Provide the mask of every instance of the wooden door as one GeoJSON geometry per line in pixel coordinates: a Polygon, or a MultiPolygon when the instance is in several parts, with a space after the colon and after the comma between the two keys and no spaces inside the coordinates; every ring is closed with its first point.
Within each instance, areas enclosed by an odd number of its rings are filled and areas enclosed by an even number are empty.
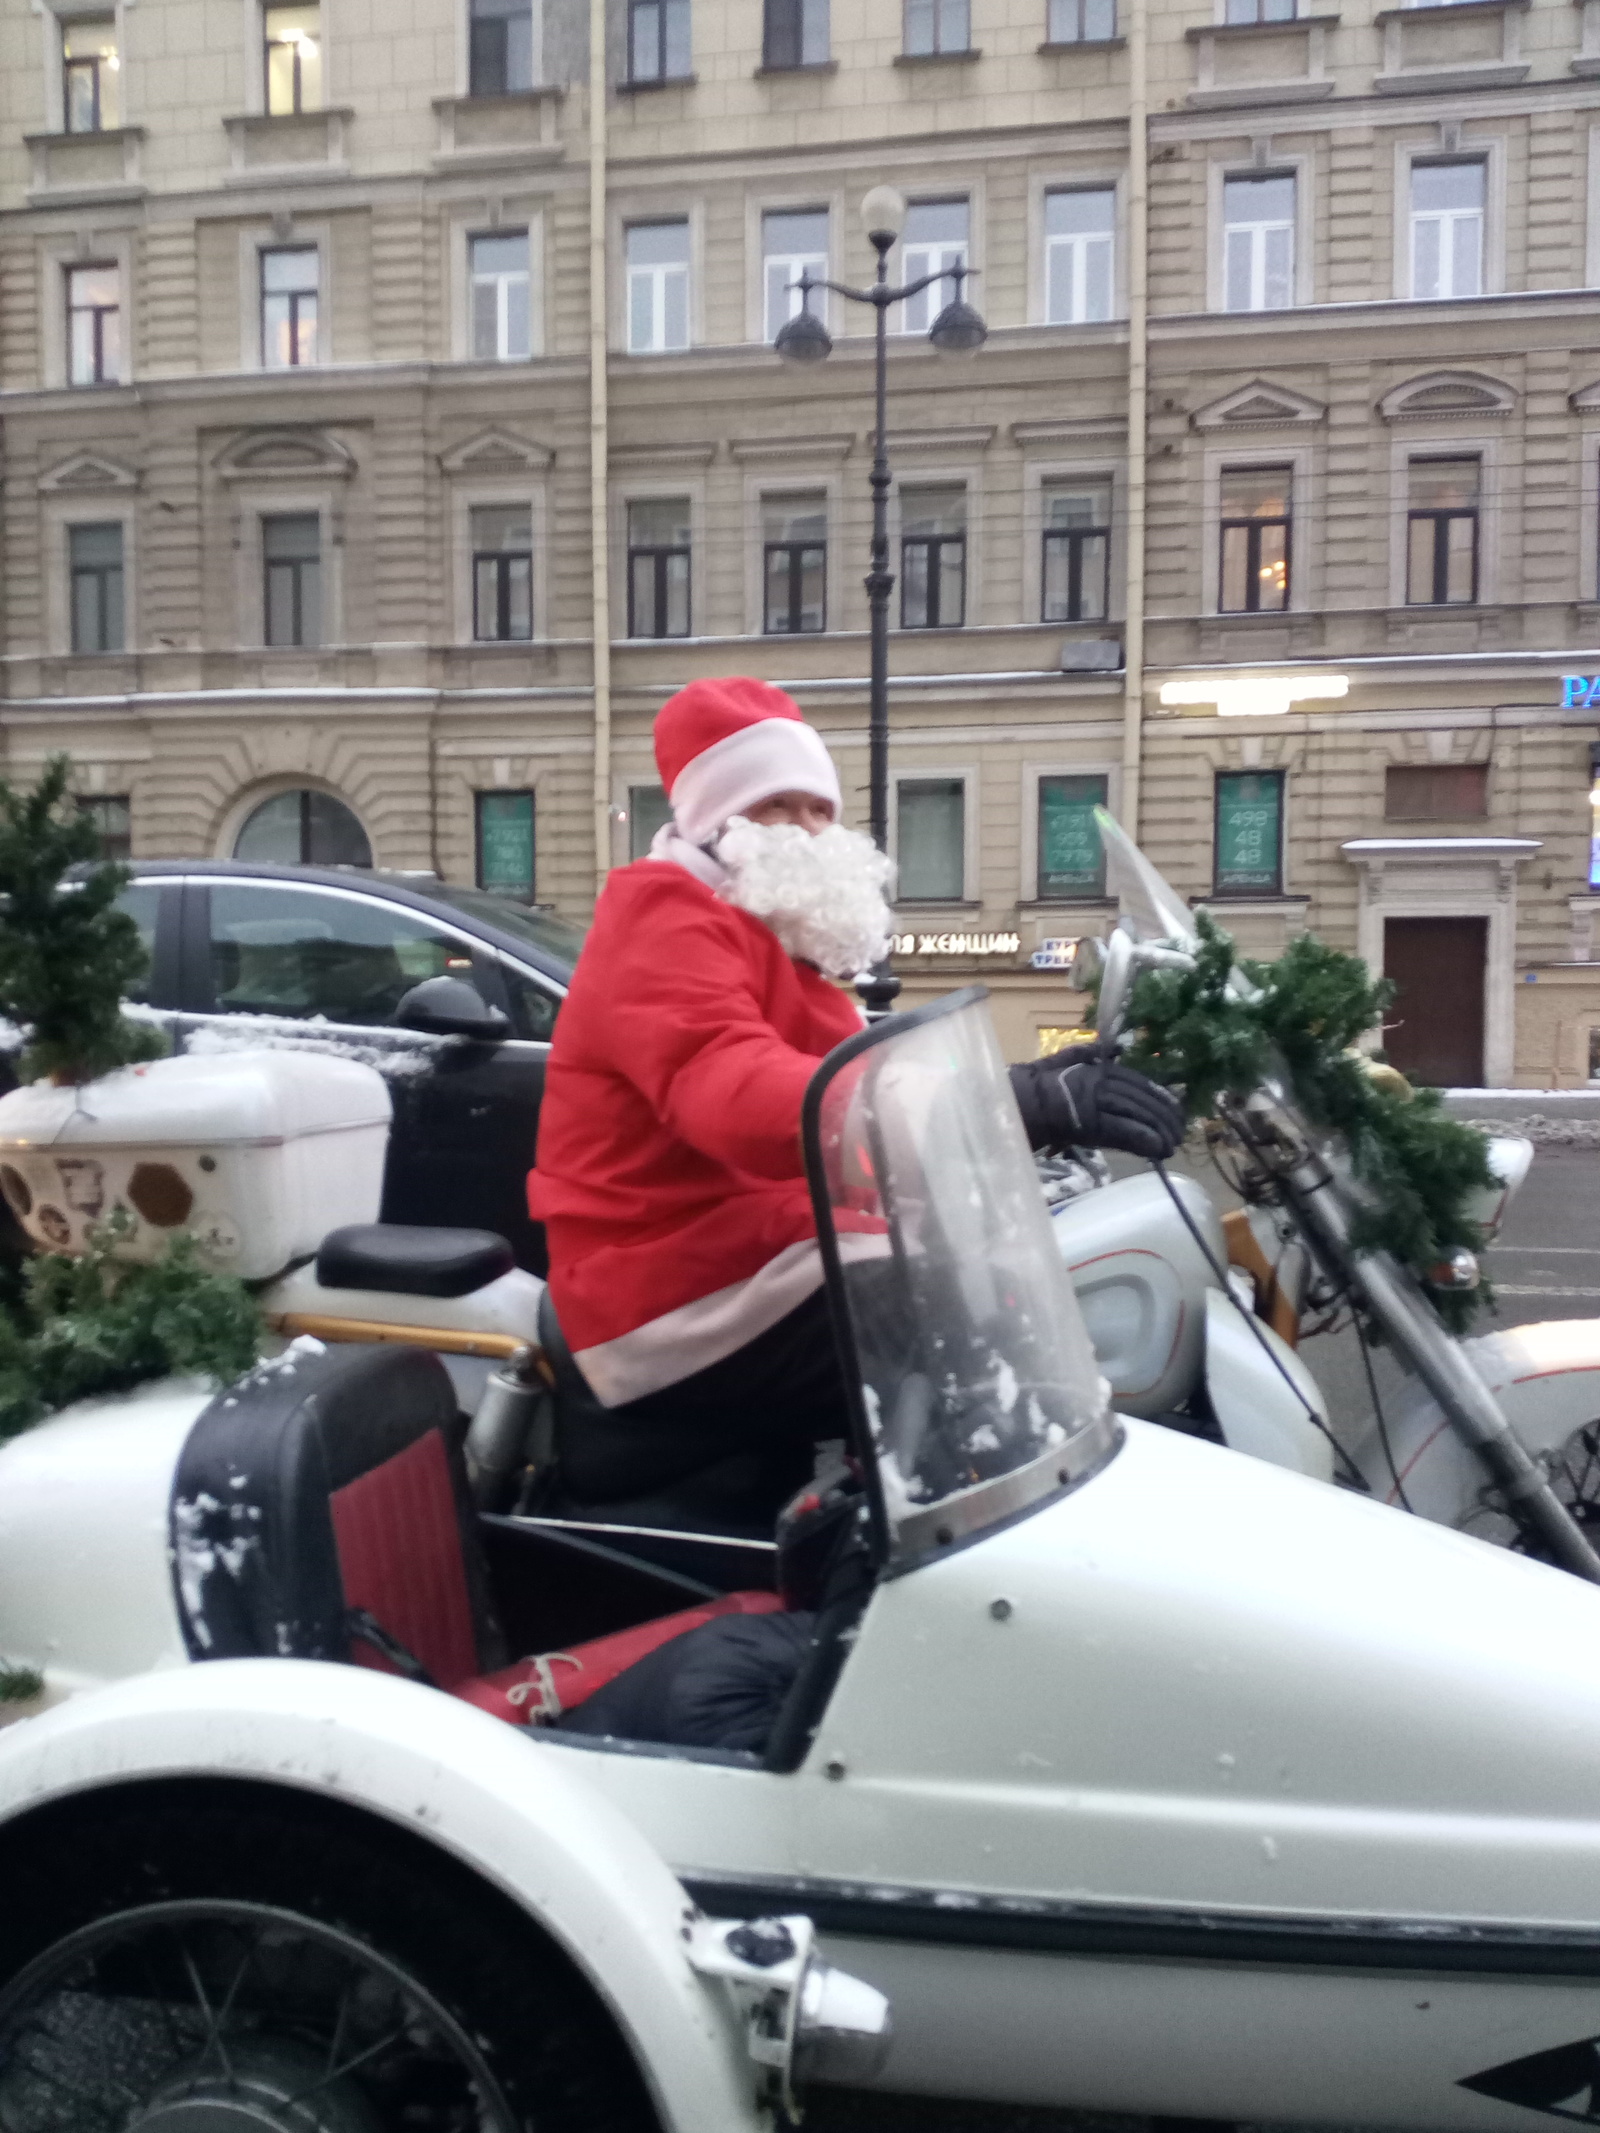
{"type": "Polygon", "coordinates": [[[1389,1061],[1419,1085],[1479,1087],[1483,1085],[1484,992],[1488,921],[1483,917],[1390,919],[1385,922],[1384,969],[1398,989],[1385,1021],[1384,1045],[1389,1061]]]}

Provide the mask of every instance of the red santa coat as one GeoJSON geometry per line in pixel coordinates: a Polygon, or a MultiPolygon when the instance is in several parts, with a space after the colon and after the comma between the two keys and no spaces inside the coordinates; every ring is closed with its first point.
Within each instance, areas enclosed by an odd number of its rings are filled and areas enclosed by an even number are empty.
{"type": "Polygon", "coordinates": [[[643,1396],[720,1360],[775,1323],[821,1283],[821,1271],[799,1140],[802,1095],[820,1057],[862,1025],[855,1005],[813,967],[792,960],[766,924],[726,903],[680,865],[645,859],[610,875],[557,1026],[549,1063],[528,1205],[548,1232],[553,1300],[569,1345],[598,1397],[608,1406],[643,1396]]]}

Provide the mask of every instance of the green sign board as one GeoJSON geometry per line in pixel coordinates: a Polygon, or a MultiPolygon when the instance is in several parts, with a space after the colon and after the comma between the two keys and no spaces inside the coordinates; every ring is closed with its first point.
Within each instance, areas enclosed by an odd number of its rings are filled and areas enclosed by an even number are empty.
{"type": "Polygon", "coordinates": [[[531,791],[479,793],[477,801],[478,884],[485,889],[524,902],[533,902],[535,886],[535,820],[534,795],[531,791]]]}
{"type": "Polygon", "coordinates": [[[1278,893],[1281,883],[1282,776],[1278,773],[1220,775],[1216,785],[1215,887],[1219,891],[1278,893]]]}
{"type": "Polygon", "coordinates": [[[1038,895],[1041,900],[1074,897],[1098,898],[1104,894],[1104,854],[1093,810],[1106,804],[1107,782],[1104,776],[1045,776],[1039,780],[1038,895]]]}
{"type": "Polygon", "coordinates": [[[670,805],[660,784],[630,786],[629,791],[628,811],[629,833],[629,856],[632,861],[648,856],[654,838],[660,828],[672,818],[670,805]]]}

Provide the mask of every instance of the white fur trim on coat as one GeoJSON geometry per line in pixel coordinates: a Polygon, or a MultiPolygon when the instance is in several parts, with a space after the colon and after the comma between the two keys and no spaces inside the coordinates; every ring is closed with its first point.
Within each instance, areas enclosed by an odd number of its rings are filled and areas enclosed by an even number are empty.
{"type": "Polygon", "coordinates": [[[836,768],[819,733],[801,720],[774,717],[740,728],[695,756],[680,772],[670,795],[676,826],[689,845],[703,846],[733,818],[780,791],[803,791],[830,803],[837,821],[843,806],[836,768]]]}

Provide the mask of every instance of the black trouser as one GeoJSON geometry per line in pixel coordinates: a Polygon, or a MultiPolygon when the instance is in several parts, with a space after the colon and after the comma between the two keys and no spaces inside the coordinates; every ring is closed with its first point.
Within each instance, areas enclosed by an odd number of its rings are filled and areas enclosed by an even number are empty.
{"type": "Polygon", "coordinates": [[[565,1493],[594,1506],[669,1496],[682,1488],[684,1502],[711,1515],[762,1524],[810,1477],[817,1443],[848,1436],[850,1424],[825,1293],[819,1289],[779,1322],[732,1354],[689,1377],[633,1402],[606,1410],[591,1400],[573,1403],[563,1417],[559,1460],[565,1493]]]}

